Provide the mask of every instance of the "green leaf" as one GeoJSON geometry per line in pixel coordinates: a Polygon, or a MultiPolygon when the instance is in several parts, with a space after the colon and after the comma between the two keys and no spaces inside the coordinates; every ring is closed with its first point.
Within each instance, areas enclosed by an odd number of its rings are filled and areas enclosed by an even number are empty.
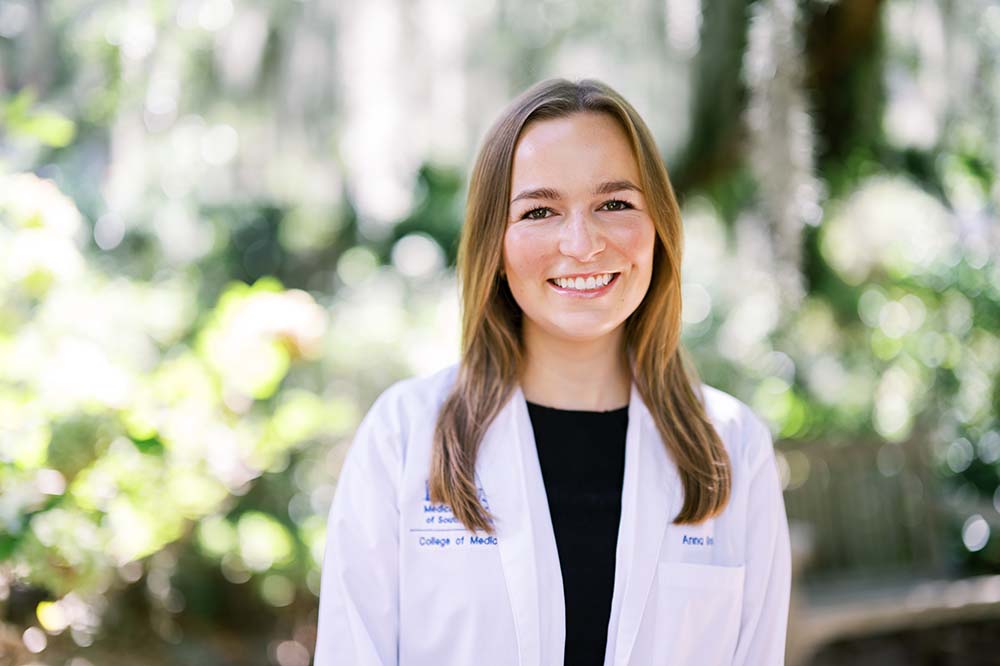
{"type": "Polygon", "coordinates": [[[75,124],[67,118],[52,112],[41,112],[12,125],[14,133],[32,136],[47,145],[54,147],[63,147],[70,144],[75,136],[75,124]]]}
{"type": "Polygon", "coordinates": [[[0,120],[8,133],[13,135],[30,136],[49,146],[62,147],[69,145],[75,137],[76,127],[74,122],[62,115],[51,111],[32,112],[31,107],[37,97],[33,89],[25,89],[4,104],[0,120]]]}

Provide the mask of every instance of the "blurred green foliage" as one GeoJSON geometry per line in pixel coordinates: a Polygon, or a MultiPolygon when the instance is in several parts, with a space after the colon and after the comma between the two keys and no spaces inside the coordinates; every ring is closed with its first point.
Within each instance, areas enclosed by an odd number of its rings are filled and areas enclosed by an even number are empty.
{"type": "MultiPolygon", "coordinates": [[[[337,59],[320,45],[330,33],[347,42],[354,27],[346,17],[335,27],[319,9],[324,3],[156,3],[146,9],[17,1],[0,11],[0,614],[17,628],[40,625],[52,643],[48,653],[94,655],[104,644],[153,663],[299,663],[311,646],[326,516],[349,437],[368,404],[392,379],[441,366],[456,359],[458,316],[453,269],[474,132],[482,130],[497,104],[542,75],[560,75],[558,57],[598,30],[604,10],[591,2],[570,20],[494,17],[502,26],[478,47],[504,56],[486,80],[497,90],[494,101],[471,94],[464,148],[445,151],[446,140],[462,134],[442,105],[434,132],[440,144],[421,139],[419,121],[403,120],[395,141],[382,141],[390,101],[365,102],[360,84],[384,84],[385,70],[349,72],[334,83],[316,76],[337,59]],[[124,651],[114,640],[153,635],[124,651]],[[53,45],[45,57],[31,58],[32,44],[53,45]]],[[[873,438],[884,443],[916,438],[927,443],[935,473],[944,482],[951,571],[956,574],[1000,571],[1000,239],[997,134],[1000,15],[970,7],[949,16],[910,1],[802,4],[797,57],[810,69],[788,91],[780,87],[784,64],[793,61],[779,37],[762,41],[755,28],[773,22],[772,2],[706,5],[701,36],[673,32],[636,56],[653,66],[607,81],[642,103],[680,187],[686,235],[683,337],[706,381],[744,398],[768,419],[779,439],[873,438]],[[979,25],[964,57],[978,65],[941,80],[942,57],[917,37],[931,27],[948,36],[979,25]],[[747,106],[777,118],[799,107],[808,131],[801,151],[792,132],[750,122],[750,147],[738,137],[747,106]],[[675,88],[689,90],[690,135],[669,113],[675,88]],[[759,82],[738,70],[770,54],[778,64],[772,81],[759,82]],[[875,11],[869,31],[843,32],[854,12],[875,11]],[[821,104],[810,110],[795,95],[804,90],[821,104]],[[656,71],[668,82],[644,98],[656,71]]],[[[399,107],[416,101],[396,90],[399,107]]]]}

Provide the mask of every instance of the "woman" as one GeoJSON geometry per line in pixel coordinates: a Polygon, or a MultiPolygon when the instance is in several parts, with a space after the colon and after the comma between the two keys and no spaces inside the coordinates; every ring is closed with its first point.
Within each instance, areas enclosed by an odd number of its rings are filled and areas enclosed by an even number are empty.
{"type": "Polygon", "coordinates": [[[680,347],[682,230],[678,206],[653,138],[639,115],[619,94],[596,80],[539,82],[514,100],[488,132],[474,166],[458,259],[463,315],[461,362],[434,373],[397,382],[380,395],[360,425],[345,461],[330,512],[320,595],[316,665],[371,664],[435,665],[676,664],[763,666],[782,663],[791,582],[788,528],[769,430],[744,403],[699,381],[680,347]]]}

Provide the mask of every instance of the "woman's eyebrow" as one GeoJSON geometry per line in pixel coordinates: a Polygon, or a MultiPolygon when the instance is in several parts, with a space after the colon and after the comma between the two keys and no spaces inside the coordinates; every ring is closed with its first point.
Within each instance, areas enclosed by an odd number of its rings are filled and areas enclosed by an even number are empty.
{"type": "MultiPolygon", "coordinates": [[[[556,189],[545,187],[525,190],[521,192],[511,200],[511,204],[524,199],[543,199],[560,200],[562,197],[562,193],[556,189]]],[[[606,181],[599,184],[594,191],[594,195],[607,194],[624,190],[631,190],[642,194],[642,190],[628,179],[620,180],[606,181]]]]}

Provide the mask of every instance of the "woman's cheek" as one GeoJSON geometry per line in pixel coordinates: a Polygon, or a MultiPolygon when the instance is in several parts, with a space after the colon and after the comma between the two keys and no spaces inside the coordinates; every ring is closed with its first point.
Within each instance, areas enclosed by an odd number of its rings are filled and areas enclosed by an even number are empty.
{"type": "Polygon", "coordinates": [[[621,247],[628,248],[630,256],[637,259],[651,254],[655,238],[655,230],[651,221],[647,216],[630,221],[630,224],[623,225],[616,230],[619,234],[617,238],[621,247]]]}
{"type": "Polygon", "coordinates": [[[547,255],[547,235],[540,230],[523,227],[519,228],[508,228],[505,238],[505,250],[511,269],[519,275],[526,277],[542,272],[545,259],[547,255]]]}

